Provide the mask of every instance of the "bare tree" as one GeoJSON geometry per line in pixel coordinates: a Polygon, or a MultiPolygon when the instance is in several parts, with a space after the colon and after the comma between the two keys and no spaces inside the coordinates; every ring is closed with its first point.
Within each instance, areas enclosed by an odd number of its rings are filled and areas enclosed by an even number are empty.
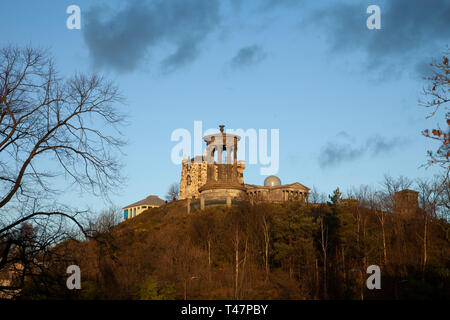
{"type": "Polygon", "coordinates": [[[381,191],[377,191],[372,194],[372,199],[369,201],[371,210],[374,212],[380,224],[382,241],[383,249],[383,261],[386,266],[388,261],[387,256],[387,247],[386,224],[390,216],[387,214],[390,212],[394,212],[395,206],[395,193],[400,191],[412,187],[413,181],[403,176],[399,176],[398,178],[394,178],[386,174],[382,183],[383,188],[381,191]]]}
{"type": "Polygon", "coordinates": [[[403,176],[399,176],[398,178],[394,178],[386,174],[382,183],[383,188],[381,192],[377,192],[379,197],[382,201],[378,202],[384,206],[380,209],[390,212],[394,212],[394,197],[395,193],[400,191],[412,187],[413,181],[403,176]]]}
{"type": "Polygon", "coordinates": [[[116,155],[124,143],[120,138],[119,126],[123,123],[123,118],[115,108],[115,104],[123,101],[116,86],[99,75],[89,75],[77,74],[68,78],[63,78],[58,75],[52,58],[46,51],[29,48],[21,48],[9,46],[0,50],[0,243],[5,243],[0,254],[0,267],[6,265],[13,248],[14,232],[25,222],[40,225],[40,230],[44,234],[49,232],[56,237],[61,233],[61,219],[68,219],[84,232],[86,231],[78,220],[80,213],[54,203],[54,198],[67,186],[75,186],[94,195],[108,196],[109,192],[119,186],[121,181],[119,162],[116,155]]]}
{"type": "Polygon", "coordinates": [[[439,195],[439,198],[437,203],[438,207],[437,213],[440,217],[445,219],[448,220],[450,219],[450,179],[447,179],[447,181],[444,181],[441,186],[442,190],[439,195]]]}
{"type": "Polygon", "coordinates": [[[26,281],[33,283],[44,290],[49,286],[48,280],[43,275],[51,269],[55,270],[55,266],[62,261],[66,262],[71,259],[65,256],[53,249],[64,240],[71,239],[75,239],[75,234],[71,232],[67,225],[67,218],[60,215],[53,215],[46,217],[39,216],[27,222],[22,223],[16,228],[9,232],[5,241],[0,244],[2,255],[0,264],[0,276],[5,280],[0,286],[0,296],[12,298],[19,296],[26,281]]]}
{"type": "Polygon", "coordinates": [[[115,207],[111,206],[111,207],[107,209],[100,212],[99,215],[92,219],[88,222],[88,226],[89,226],[88,230],[95,233],[106,233],[110,231],[114,226],[118,225],[121,221],[121,210],[119,207],[115,207]]]}
{"type": "Polygon", "coordinates": [[[424,273],[428,260],[428,240],[429,236],[428,231],[429,225],[434,219],[438,217],[438,212],[443,211],[445,212],[446,208],[440,208],[442,204],[441,200],[444,195],[445,198],[445,193],[448,192],[448,183],[443,183],[438,175],[432,179],[417,179],[416,182],[419,192],[419,202],[421,217],[423,221],[423,233],[418,235],[423,244],[423,252],[422,267],[424,273]]]}
{"type": "Polygon", "coordinates": [[[309,195],[309,201],[312,203],[325,203],[327,198],[325,194],[324,193],[320,193],[316,186],[313,186],[313,187],[309,195]]]}
{"type": "Polygon", "coordinates": [[[166,195],[166,200],[171,201],[175,201],[179,199],[179,192],[180,192],[178,183],[174,183],[172,184],[171,184],[168,191],[166,195]]]}
{"type": "Polygon", "coordinates": [[[265,276],[265,280],[268,281],[269,279],[270,266],[269,261],[270,238],[270,222],[268,221],[268,217],[267,214],[264,210],[261,216],[261,224],[264,237],[264,256],[265,276]]]}
{"type": "Polygon", "coordinates": [[[320,238],[319,240],[321,248],[321,252],[323,261],[323,294],[325,299],[327,299],[327,262],[328,264],[327,256],[329,244],[328,224],[323,220],[327,219],[324,217],[320,217],[318,223],[319,221],[320,229],[320,238]]]}
{"type": "Polygon", "coordinates": [[[371,201],[372,209],[377,217],[380,224],[381,230],[383,249],[383,262],[385,266],[387,263],[387,253],[386,232],[387,208],[392,207],[390,203],[391,197],[387,197],[385,194],[378,192],[373,192],[373,200],[371,201]],[[388,205],[385,205],[387,201],[388,205]]]}
{"type": "Polygon", "coordinates": [[[430,63],[431,71],[431,75],[424,78],[428,84],[423,90],[423,95],[426,99],[423,101],[419,101],[420,105],[432,110],[426,118],[430,118],[441,112],[445,112],[445,123],[446,129],[442,129],[438,124],[436,128],[431,130],[431,132],[427,129],[422,132],[423,135],[439,142],[439,145],[436,151],[428,151],[429,157],[429,164],[437,164],[445,169],[445,179],[448,179],[450,167],[450,112],[448,112],[450,98],[448,95],[450,91],[450,79],[449,75],[450,69],[449,61],[450,53],[450,49],[448,45],[441,60],[439,61],[434,60],[430,63]]]}

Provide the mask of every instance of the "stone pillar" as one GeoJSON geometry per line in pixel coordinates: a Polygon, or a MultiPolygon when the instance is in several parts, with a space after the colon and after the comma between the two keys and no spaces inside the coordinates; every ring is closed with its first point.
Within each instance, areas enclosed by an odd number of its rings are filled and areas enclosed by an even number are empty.
{"type": "Polygon", "coordinates": [[[222,164],[222,159],[223,155],[222,152],[223,154],[222,146],[218,146],[217,150],[218,152],[218,163],[221,164],[222,164]]]}
{"type": "Polygon", "coordinates": [[[205,209],[205,199],[202,197],[200,197],[200,209],[203,210],[205,209]]]}
{"type": "Polygon", "coordinates": [[[237,147],[238,143],[237,141],[237,137],[234,137],[234,145],[233,152],[234,160],[234,164],[237,164],[237,147]]]}
{"type": "Polygon", "coordinates": [[[191,206],[191,202],[190,198],[187,198],[187,212],[188,216],[190,214],[191,206]]]}
{"type": "Polygon", "coordinates": [[[227,207],[231,207],[231,202],[232,204],[231,198],[232,197],[228,196],[227,195],[226,202],[227,207]]]}

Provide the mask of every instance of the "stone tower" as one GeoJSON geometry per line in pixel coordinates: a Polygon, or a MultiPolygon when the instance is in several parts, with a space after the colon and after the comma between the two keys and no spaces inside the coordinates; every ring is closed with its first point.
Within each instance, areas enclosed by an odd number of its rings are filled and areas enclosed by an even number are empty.
{"type": "MultiPolygon", "coordinates": [[[[180,200],[187,199],[195,200],[200,198],[200,193],[199,189],[205,185],[207,181],[208,169],[208,161],[207,152],[202,156],[198,155],[190,159],[184,159],[182,163],[181,179],[180,184],[180,200]]],[[[244,177],[245,161],[237,161],[237,180],[240,185],[244,185],[244,177]]],[[[218,161],[212,161],[210,168],[210,174],[215,175],[213,180],[217,180],[219,175],[219,165],[224,164],[219,162],[219,158],[218,161]]],[[[208,139],[213,136],[204,137],[205,141],[208,139]]],[[[240,137],[236,136],[238,141],[240,137]]],[[[228,161],[220,161],[225,163],[228,161]]],[[[218,153],[214,155],[218,155],[218,153]]]]}
{"type": "Polygon", "coordinates": [[[237,153],[238,142],[241,138],[236,135],[224,133],[224,126],[220,125],[220,133],[210,135],[203,137],[206,144],[206,168],[207,166],[206,182],[199,190],[201,199],[206,200],[212,199],[219,200],[227,200],[228,203],[232,198],[242,199],[246,199],[246,190],[244,186],[240,181],[240,175],[238,170],[237,153]]]}
{"type": "Polygon", "coordinates": [[[180,199],[197,199],[200,194],[198,189],[206,183],[207,164],[203,156],[197,156],[195,158],[183,160],[182,167],[180,186],[180,199]]]}
{"type": "Polygon", "coordinates": [[[403,214],[413,214],[417,212],[418,206],[418,192],[413,190],[405,189],[394,194],[394,212],[400,213],[403,214]]]}

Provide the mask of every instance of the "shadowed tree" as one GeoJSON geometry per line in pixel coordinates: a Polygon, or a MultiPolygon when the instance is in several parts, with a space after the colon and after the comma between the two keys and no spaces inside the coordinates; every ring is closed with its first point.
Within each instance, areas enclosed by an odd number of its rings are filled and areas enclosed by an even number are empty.
{"type": "Polygon", "coordinates": [[[55,204],[54,199],[69,186],[75,186],[94,195],[108,197],[109,191],[120,186],[121,178],[119,173],[120,165],[115,155],[124,143],[120,138],[119,127],[124,120],[114,105],[122,100],[116,86],[97,74],[87,75],[79,74],[66,78],[62,77],[57,73],[53,59],[46,51],[29,48],[21,48],[10,46],[0,49],[0,243],[4,243],[0,258],[0,267],[8,265],[9,253],[14,251],[15,231],[25,222],[37,224],[41,233],[62,234],[61,218],[70,221],[86,232],[79,221],[79,214],[61,205],[55,204]]]}

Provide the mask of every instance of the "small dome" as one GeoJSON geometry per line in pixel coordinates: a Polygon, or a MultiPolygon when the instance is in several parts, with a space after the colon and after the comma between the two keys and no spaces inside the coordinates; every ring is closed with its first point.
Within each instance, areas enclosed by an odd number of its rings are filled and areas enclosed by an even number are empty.
{"type": "Polygon", "coordinates": [[[273,187],[282,185],[281,184],[281,180],[276,176],[272,176],[274,175],[267,177],[264,181],[264,186],[269,187],[273,187]]]}

